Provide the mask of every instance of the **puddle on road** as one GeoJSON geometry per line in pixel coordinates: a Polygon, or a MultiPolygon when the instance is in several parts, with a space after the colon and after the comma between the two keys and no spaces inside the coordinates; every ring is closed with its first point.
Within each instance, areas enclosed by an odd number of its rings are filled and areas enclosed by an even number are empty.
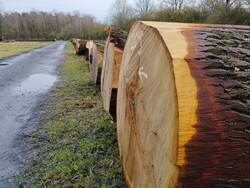
{"type": "Polygon", "coordinates": [[[0,62],[0,67],[3,66],[7,66],[9,64],[6,62],[0,62]]]}
{"type": "Polygon", "coordinates": [[[57,76],[55,76],[47,74],[34,74],[32,75],[21,83],[21,85],[15,88],[15,92],[18,94],[24,95],[25,94],[36,94],[40,93],[45,92],[51,88],[57,80],[57,76]]]}

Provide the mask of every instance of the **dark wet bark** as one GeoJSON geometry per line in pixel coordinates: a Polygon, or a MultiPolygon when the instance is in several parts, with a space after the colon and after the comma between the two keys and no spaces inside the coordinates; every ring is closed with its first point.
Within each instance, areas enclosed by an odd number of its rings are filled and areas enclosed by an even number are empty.
{"type": "Polygon", "coordinates": [[[198,54],[196,59],[189,59],[188,62],[193,76],[197,82],[198,92],[198,102],[199,106],[197,111],[198,123],[195,125],[197,132],[192,139],[186,146],[186,158],[187,164],[182,168],[179,183],[177,187],[198,188],[249,188],[250,186],[250,31],[246,30],[222,29],[205,30],[193,32],[198,48],[198,54]]]}

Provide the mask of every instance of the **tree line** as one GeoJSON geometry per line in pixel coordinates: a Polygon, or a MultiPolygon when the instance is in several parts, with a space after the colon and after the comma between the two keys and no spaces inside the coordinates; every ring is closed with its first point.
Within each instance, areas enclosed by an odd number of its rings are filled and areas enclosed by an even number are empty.
{"type": "MultiPolygon", "coordinates": [[[[135,2],[132,6],[127,0],[114,0],[111,11],[110,12],[111,24],[124,30],[128,31],[133,23],[137,20],[162,21],[173,22],[199,23],[238,24],[243,24],[250,25],[250,0],[158,0],[159,4],[155,4],[155,0],[135,0],[135,2]]],[[[1,6],[0,8],[0,40],[49,40],[60,39],[67,40],[73,38],[98,39],[103,39],[105,35],[104,30],[104,25],[97,22],[93,16],[89,15],[81,15],[80,13],[76,12],[69,14],[58,12],[54,12],[34,11],[23,13],[14,12],[6,13],[1,12],[1,6]]]]}
{"type": "Polygon", "coordinates": [[[104,34],[104,27],[101,23],[96,22],[94,17],[87,15],[82,15],[77,12],[70,14],[55,12],[31,11],[32,12],[23,13],[13,12],[0,14],[0,40],[49,40],[60,39],[67,40],[73,38],[82,38],[89,39],[94,38],[99,39],[103,38],[104,34]]]}
{"type": "Polygon", "coordinates": [[[161,21],[172,22],[200,23],[223,24],[235,24],[250,25],[250,0],[160,0],[160,4],[156,5],[154,0],[136,0],[134,5],[129,4],[127,0],[114,0],[111,18],[113,24],[125,30],[129,30],[129,29],[134,21],[139,20],[161,21]]]}

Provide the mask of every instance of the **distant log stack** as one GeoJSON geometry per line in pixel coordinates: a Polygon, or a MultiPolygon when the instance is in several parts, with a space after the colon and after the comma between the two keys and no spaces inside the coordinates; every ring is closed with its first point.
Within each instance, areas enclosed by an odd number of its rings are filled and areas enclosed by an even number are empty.
{"type": "Polygon", "coordinates": [[[104,54],[104,58],[102,71],[101,80],[101,89],[104,106],[105,110],[111,114],[115,119],[116,116],[116,109],[117,93],[119,77],[120,67],[122,59],[123,51],[126,41],[126,35],[122,31],[115,29],[111,29],[110,27],[109,34],[109,35],[106,41],[104,54]]]}
{"type": "Polygon", "coordinates": [[[76,45],[77,39],[73,38],[71,41],[76,51],[76,45]]]}
{"type": "MultiPolygon", "coordinates": [[[[137,188],[161,188],[184,187],[188,188],[237,187],[246,188],[250,187],[250,60],[250,27],[214,25],[183,24],[152,22],[137,22],[131,29],[124,52],[121,68],[118,94],[117,111],[117,123],[119,146],[120,152],[128,187],[137,188]]],[[[113,49],[114,45],[108,43],[108,49],[113,49]]]]}
{"type": "Polygon", "coordinates": [[[72,42],[73,44],[77,55],[82,55],[86,56],[87,52],[86,44],[87,42],[86,40],[78,39],[73,39],[72,42]]]}

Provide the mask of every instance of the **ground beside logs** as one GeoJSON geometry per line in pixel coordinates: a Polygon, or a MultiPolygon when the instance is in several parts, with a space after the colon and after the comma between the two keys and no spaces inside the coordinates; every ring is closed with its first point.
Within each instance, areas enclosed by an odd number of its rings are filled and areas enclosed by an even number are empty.
{"type": "Polygon", "coordinates": [[[189,188],[236,187],[246,188],[250,187],[250,66],[250,27],[214,25],[183,24],[151,22],[137,22],[131,29],[123,55],[123,60],[121,66],[117,106],[117,123],[119,147],[125,175],[129,187],[185,187],[189,188]]]}

